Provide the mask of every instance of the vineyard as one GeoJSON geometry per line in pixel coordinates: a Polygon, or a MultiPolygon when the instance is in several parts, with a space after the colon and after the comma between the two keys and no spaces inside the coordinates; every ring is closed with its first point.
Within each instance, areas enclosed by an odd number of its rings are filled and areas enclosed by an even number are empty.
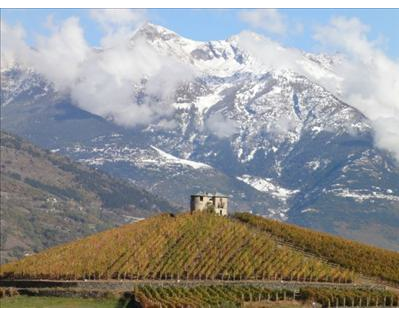
{"type": "Polygon", "coordinates": [[[155,280],[175,279],[188,280],[273,280],[350,283],[356,278],[352,270],[330,265],[324,261],[279,244],[265,232],[245,223],[223,217],[200,214],[187,214],[175,215],[163,214],[139,222],[93,235],[83,239],[47,250],[0,267],[0,277],[13,279],[94,280],[102,279],[155,280]]]}
{"type": "Polygon", "coordinates": [[[305,288],[301,290],[303,299],[315,301],[319,303],[323,307],[399,307],[399,297],[394,293],[388,291],[382,290],[349,289],[314,288],[305,288]]]}
{"type": "Polygon", "coordinates": [[[135,299],[144,307],[204,307],[240,307],[246,302],[266,300],[273,300],[294,299],[297,293],[293,291],[285,291],[279,292],[266,289],[260,287],[246,286],[199,286],[191,287],[169,286],[165,287],[139,286],[133,292],[135,299]]]}
{"type": "Polygon", "coordinates": [[[143,285],[135,288],[133,294],[136,301],[143,307],[211,307],[240,307],[251,306],[250,303],[258,303],[254,306],[268,306],[268,303],[275,302],[282,302],[288,305],[290,301],[295,301],[312,303],[316,303],[321,307],[372,307],[376,306],[393,307],[398,307],[398,297],[391,292],[379,290],[357,289],[342,289],[304,288],[296,291],[292,290],[272,290],[258,286],[238,286],[232,285],[216,286],[196,286],[192,287],[172,286],[155,286],[143,285]]]}
{"type": "Polygon", "coordinates": [[[304,252],[309,253],[346,268],[368,276],[378,277],[384,280],[399,283],[399,253],[370,246],[351,241],[338,237],[287,224],[246,213],[236,213],[234,217],[244,223],[246,223],[260,231],[268,232],[273,237],[283,241],[303,250],[304,252]]]}

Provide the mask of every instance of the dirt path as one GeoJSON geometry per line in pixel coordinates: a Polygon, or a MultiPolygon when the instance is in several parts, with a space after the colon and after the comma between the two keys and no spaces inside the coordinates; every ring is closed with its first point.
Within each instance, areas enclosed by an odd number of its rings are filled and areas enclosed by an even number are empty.
{"type": "Polygon", "coordinates": [[[295,290],[305,287],[346,288],[350,289],[354,288],[383,289],[387,287],[381,284],[359,283],[340,283],[318,282],[277,281],[247,280],[228,281],[226,280],[118,280],[88,280],[84,281],[80,280],[75,281],[51,280],[0,280],[0,287],[31,288],[77,288],[90,290],[113,291],[125,291],[130,290],[134,287],[140,285],[145,285],[168,286],[168,285],[189,287],[201,285],[207,286],[216,285],[246,285],[259,286],[272,289],[287,289],[295,290]]]}

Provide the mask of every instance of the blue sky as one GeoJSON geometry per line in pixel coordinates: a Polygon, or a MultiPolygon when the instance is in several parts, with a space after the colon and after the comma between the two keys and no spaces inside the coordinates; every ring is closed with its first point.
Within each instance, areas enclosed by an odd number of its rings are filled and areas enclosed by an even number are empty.
{"type": "MultiPolygon", "coordinates": [[[[266,35],[288,46],[295,47],[308,51],[317,51],[318,47],[312,36],[315,27],[327,24],[331,18],[336,16],[355,17],[365,24],[371,27],[368,36],[370,40],[378,40],[386,54],[392,58],[399,59],[399,9],[280,9],[279,12],[290,29],[283,35],[274,34],[252,26],[239,18],[241,9],[149,9],[147,13],[148,18],[151,22],[162,25],[186,37],[198,40],[211,40],[224,39],[243,30],[252,30],[266,35]],[[302,31],[290,31],[297,25],[302,25],[302,31]]],[[[12,25],[19,23],[23,25],[28,34],[27,38],[30,44],[34,44],[35,34],[48,34],[49,30],[46,26],[47,16],[52,15],[55,23],[71,16],[79,16],[81,24],[85,31],[85,37],[93,46],[98,45],[102,34],[102,29],[90,16],[89,10],[85,9],[2,9],[1,14],[2,19],[12,25]]]]}

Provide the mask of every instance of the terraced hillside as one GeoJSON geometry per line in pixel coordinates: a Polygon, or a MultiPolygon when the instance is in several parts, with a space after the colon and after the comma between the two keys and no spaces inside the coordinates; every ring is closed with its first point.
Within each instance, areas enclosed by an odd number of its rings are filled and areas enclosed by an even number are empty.
{"type": "Polygon", "coordinates": [[[1,132],[1,206],[0,252],[1,263],[17,259],[29,254],[110,228],[131,222],[137,218],[145,217],[162,211],[175,210],[171,204],[127,182],[113,178],[105,173],[74,162],[64,157],[39,148],[30,143],[10,134],[1,132]]]}
{"type": "Polygon", "coordinates": [[[44,251],[36,255],[30,256],[18,261],[1,266],[1,278],[32,279],[186,279],[260,280],[274,280],[278,279],[303,281],[334,282],[344,283],[353,281],[355,276],[352,270],[337,266],[332,266],[319,259],[278,243],[269,234],[236,220],[205,214],[185,214],[175,215],[163,214],[145,220],[93,235],[89,237],[44,251]]]}

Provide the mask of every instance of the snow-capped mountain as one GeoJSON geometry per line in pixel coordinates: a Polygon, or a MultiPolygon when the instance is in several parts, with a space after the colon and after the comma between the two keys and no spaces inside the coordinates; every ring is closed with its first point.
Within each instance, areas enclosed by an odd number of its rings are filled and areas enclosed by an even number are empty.
{"type": "MultiPolygon", "coordinates": [[[[247,44],[261,40],[256,34],[244,33],[223,41],[202,42],[192,41],[162,27],[147,23],[135,33],[129,43],[130,47],[144,43],[161,55],[170,57],[187,66],[194,75],[180,84],[167,106],[173,109],[167,117],[160,117],[149,124],[127,128],[117,125],[111,116],[87,112],[75,106],[68,93],[60,92],[36,71],[16,66],[2,70],[2,127],[41,145],[120,176],[187,207],[189,194],[196,191],[221,191],[231,196],[231,210],[246,210],[394,249],[399,249],[399,167],[391,155],[373,146],[373,129],[367,117],[340,99],[340,79],[335,67],[340,61],[340,56],[316,55],[274,45],[271,49],[281,52],[281,60],[270,60],[247,44]]],[[[132,84],[132,93],[138,105],[145,96],[147,77],[138,84],[132,84]]],[[[151,95],[151,102],[161,102],[156,95],[151,95]]]]}

